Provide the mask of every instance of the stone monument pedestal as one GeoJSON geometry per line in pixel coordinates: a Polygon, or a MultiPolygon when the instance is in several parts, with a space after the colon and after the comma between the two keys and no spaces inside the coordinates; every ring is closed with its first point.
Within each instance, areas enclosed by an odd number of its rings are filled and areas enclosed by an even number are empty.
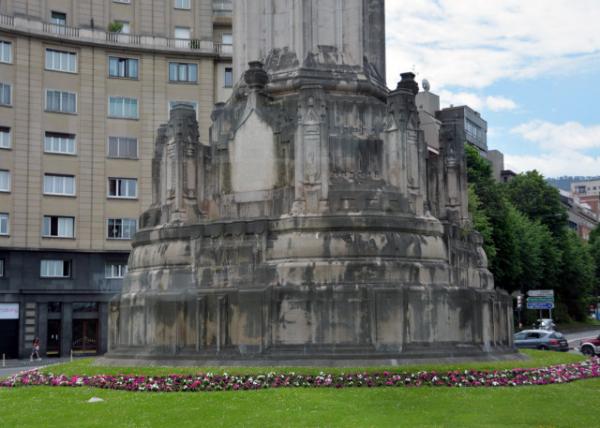
{"type": "Polygon", "coordinates": [[[235,1],[236,67],[251,59],[230,100],[214,109],[210,144],[200,143],[194,109],[186,105],[174,106],[169,123],[159,129],[153,166],[153,205],[141,217],[118,307],[113,313],[111,347],[108,356],[112,361],[133,360],[210,364],[323,365],[385,363],[418,359],[515,357],[512,341],[512,300],[506,292],[495,289],[479,234],[473,230],[468,216],[464,140],[446,128],[441,131],[439,154],[427,151],[414,98],[419,89],[412,73],[405,73],[393,92],[385,87],[383,0],[251,0],[235,1]]]}

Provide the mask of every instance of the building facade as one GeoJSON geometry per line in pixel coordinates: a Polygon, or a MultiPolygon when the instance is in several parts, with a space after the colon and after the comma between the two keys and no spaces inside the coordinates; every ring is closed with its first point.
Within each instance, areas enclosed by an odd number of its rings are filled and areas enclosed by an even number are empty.
{"type": "Polygon", "coordinates": [[[578,200],[581,204],[585,204],[592,211],[597,215],[600,215],[600,180],[589,180],[591,181],[576,182],[571,185],[571,195],[578,200]]]}
{"type": "Polygon", "coordinates": [[[453,125],[460,129],[464,130],[464,137],[466,142],[474,146],[484,155],[488,150],[487,143],[487,122],[481,117],[480,113],[467,106],[452,106],[442,109],[436,113],[437,118],[442,122],[453,125]]]}
{"type": "Polygon", "coordinates": [[[600,219],[597,213],[591,210],[590,206],[581,202],[578,197],[572,195],[568,192],[563,190],[559,190],[561,202],[567,211],[569,228],[576,232],[581,239],[585,240],[589,240],[590,234],[598,225],[600,219]]]}
{"type": "Polygon", "coordinates": [[[0,0],[0,334],[1,352],[8,356],[27,355],[33,338],[40,337],[43,354],[67,356],[70,352],[103,353],[106,349],[111,298],[120,291],[132,239],[136,231],[138,217],[151,203],[151,166],[157,127],[168,119],[170,107],[179,101],[191,104],[197,113],[201,143],[208,144],[211,112],[215,103],[228,100],[233,84],[231,14],[231,1],[191,0],[0,0]]]}

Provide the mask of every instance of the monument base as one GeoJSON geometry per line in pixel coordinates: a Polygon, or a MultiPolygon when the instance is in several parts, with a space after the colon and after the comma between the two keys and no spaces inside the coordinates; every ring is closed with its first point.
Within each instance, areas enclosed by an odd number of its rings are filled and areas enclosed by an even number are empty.
{"type": "Polygon", "coordinates": [[[476,352],[439,352],[436,356],[431,353],[409,353],[394,355],[362,355],[358,354],[350,356],[330,355],[295,356],[289,355],[262,355],[256,358],[240,357],[221,359],[213,357],[204,357],[193,354],[180,354],[169,358],[141,353],[137,355],[132,349],[122,353],[117,350],[106,356],[96,359],[94,365],[101,366],[130,367],[251,367],[345,367],[351,368],[366,367],[398,367],[416,365],[445,364],[457,364],[479,362],[510,361],[526,361],[528,357],[511,348],[496,349],[494,353],[476,352]]]}

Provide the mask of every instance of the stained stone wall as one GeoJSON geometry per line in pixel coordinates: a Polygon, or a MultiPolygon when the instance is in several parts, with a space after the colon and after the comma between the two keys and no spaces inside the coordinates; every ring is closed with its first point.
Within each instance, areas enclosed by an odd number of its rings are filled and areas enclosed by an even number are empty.
{"type": "Polygon", "coordinates": [[[388,91],[378,70],[385,62],[377,42],[383,33],[383,1],[260,1],[258,9],[250,14],[246,0],[236,1],[237,40],[245,39],[237,60],[266,59],[250,62],[230,101],[214,107],[210,146],[200,145],[194,110],[185,104],[174,107],[170,121],[159,130],[153,169],[153,206],[141,217],[119,306],[110,358],[191,359],[223,363],[242,360],[267,361],[366,359],[370,361],[422,357],[461,356],[482,357],[512,354],[512,303],[507,293],[495,289],[479,234],[472,229],[467,206],[466,168],[463,143],[455,129],[441,129],[439,156],[428,153],[414,100],[419,88],[412,73],[404,73],[396,89],[388,91]],[[282,38],[272,36],[283,30],[291,18],[304,23],[282,38]],[[333,22],[340,40],[322,27],[333,22]],[[359,37],[358,45],[343,43],[345,37],[359,37]],[[282,54],[296,57],[284,65],[282,54]]]}

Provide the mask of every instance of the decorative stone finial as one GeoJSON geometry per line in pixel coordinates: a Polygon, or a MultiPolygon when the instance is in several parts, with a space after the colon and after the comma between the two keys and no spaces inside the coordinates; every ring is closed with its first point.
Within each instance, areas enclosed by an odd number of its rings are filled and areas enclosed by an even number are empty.
{"type": "Polygon", "coordinates": [[[419,88],[418,84],[415,80],[415,74],[411,72],[406,72],[401,74],[401,80],[398,85],[397,89],[401,90],[405,90],[415,95],[419,92],[419,88]]]}
{"type": "Polygon", "coordinates": [[[252,61],[248,63],[249,69],[245,71],[244,75],[244,79],[247,84],[249,88],[257,90],[264,89],[267,83],[269,78],[267,73],[264,69],[263,63],[259,61],[252,61]]]}
{"type": "Polygon", "coordinates": [[[170,119],[177,117],[184,117],[188,116],[196,118],[196,113],[194,107],[191,103],[183,102],[177,102],[171,107],[170,114],[170,119]]]}

